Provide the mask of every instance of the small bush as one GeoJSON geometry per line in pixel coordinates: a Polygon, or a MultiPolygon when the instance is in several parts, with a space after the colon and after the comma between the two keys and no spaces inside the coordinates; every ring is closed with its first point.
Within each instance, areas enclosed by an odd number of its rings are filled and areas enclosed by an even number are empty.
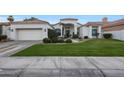
{"type": "Polygon", "coordinates": [[[57,38],[53,38],[51,39],[52,43],[57,43],[58,41],[58,39],[57,38]]]}
{"type": "Polygon", "coordinates": [[[51,40],[48,38],[44,38],[43,41],[45,43],[51,43],[51,40]]]}
{"type": "Polygon", "coordinates": [[[79,35],[75,34],[73,36],[74,40],[76,38],[78,38],[78,36],[79,35]]]}
{"type": "Polygon", "coordinates": [[[0,41],[6,41],[7,39],[7,35],[0,35],[0,41]]]}
{"type": "Polygon", "coordinates": [[[88,39],[89,37],[88,36],[84,36],[84,39],[88,39]]]}
{"type": "Polygon", "coordinates": [[[110,33],[107,33],[103,34],[103,37],[106,39],[111,39],[112,38],[112,34],[110,33]]]}
{"type": "Polygon", "coordinates": [[[68,39],[64,42],[68,43],[72,43],[72,40],[70,39],[68,39]]]}
{"type": "Polygon", "coordinates": [[[58,41],[56,42],[60,43],[64,43],[64,39],[62,38],[58,38],[58,41]]]}

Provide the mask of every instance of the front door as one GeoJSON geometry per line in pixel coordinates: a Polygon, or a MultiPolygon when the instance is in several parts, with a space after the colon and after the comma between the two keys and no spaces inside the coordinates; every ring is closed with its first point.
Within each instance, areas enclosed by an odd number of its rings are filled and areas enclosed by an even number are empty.
{"type": "Polygon", "coordinates": [[[70,37],[70,30],[66,30],[66,36],[67,38],[70,37]]]}

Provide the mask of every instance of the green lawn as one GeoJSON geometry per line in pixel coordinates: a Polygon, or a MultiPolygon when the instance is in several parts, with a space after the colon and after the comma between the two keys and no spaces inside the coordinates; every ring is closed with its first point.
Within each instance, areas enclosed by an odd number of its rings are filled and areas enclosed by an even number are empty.
{"type": "Polygon", "coordinates": [[[90,40],[83,43],[69,44],[41,44],[35,45],[20,52],[13,55],[14,56],[124,56],[124,43],[123,41],[115,40],[110,40],[100,39],[96,40],[98,39],[92,39],[94,40],[90,40]]]}

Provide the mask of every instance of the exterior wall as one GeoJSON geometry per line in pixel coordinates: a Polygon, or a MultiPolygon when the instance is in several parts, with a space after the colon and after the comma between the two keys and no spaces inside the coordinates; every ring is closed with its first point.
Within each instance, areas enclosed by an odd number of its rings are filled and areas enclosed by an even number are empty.
{"type": "Polygon", "coordinates": [[[2,35],[7,35],[8,31],[8,26],[2,26],[2,35]]]}
{"type": "Polygon", "coordinates": [[[93,38],[92,33],[92,26],[89,26],[89,38],[93,38]]]}
{"type": "MultiPolygon", "coordinates": [[[[93,36],[92,35],[92,26],[83,26],[81,27],[80,28],[80,35],[78,35],[82,38],[85,38],[83,37],[88,36],[90,38],[96,38],[96,35],[95,37],[93,36]]],[[[98,26],[98,32],[99,34],[98,38],[102,38],[102,31],[101,26],[98,26]]]]}
{"type": "Polygon", "coordinates": [[[100,26],[98,27],[98,31],[99,35],[98,38],[102,38],[103,36],[102,27],[100,26]]]}
{"type": "Polygon", "coordinates": [[[111,33],[113,37],[112,36],[113,39],[124,40],[124,25],[117,25],[119,26],[115,26],[107,27],[103,28],[104,33],[111,33]]]}
{"type": "Polygon", "coordinates": [[[113,37],[112,36],[113,39],[124,40],[124,28],[123,30],[111,31],[104,31],[104,33],[111,33],[113,37]]]}
{"type": "Polygon", "coordinates": [[[79,37],[84,38],[86,36],[90,37],[89,36],[89,27],[85,26],[84,26],[80,28],[79,37]]]}

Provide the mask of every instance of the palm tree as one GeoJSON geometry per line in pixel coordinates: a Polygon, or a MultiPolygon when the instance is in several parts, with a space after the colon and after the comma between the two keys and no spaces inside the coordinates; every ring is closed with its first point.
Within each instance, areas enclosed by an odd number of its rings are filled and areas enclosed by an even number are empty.
{"type": "Polygon", "coordinates": [[[14,21],[14,17],[13,16],[9,16],[7,19],[10,23],[10,24],[14,21]]]}
{"type": "Polygon", "coordinates": [[[38,18],[32,17],[28,19],[26,18],[25,17],[24,21],[31,21],[40,20],[38,18]]]}

